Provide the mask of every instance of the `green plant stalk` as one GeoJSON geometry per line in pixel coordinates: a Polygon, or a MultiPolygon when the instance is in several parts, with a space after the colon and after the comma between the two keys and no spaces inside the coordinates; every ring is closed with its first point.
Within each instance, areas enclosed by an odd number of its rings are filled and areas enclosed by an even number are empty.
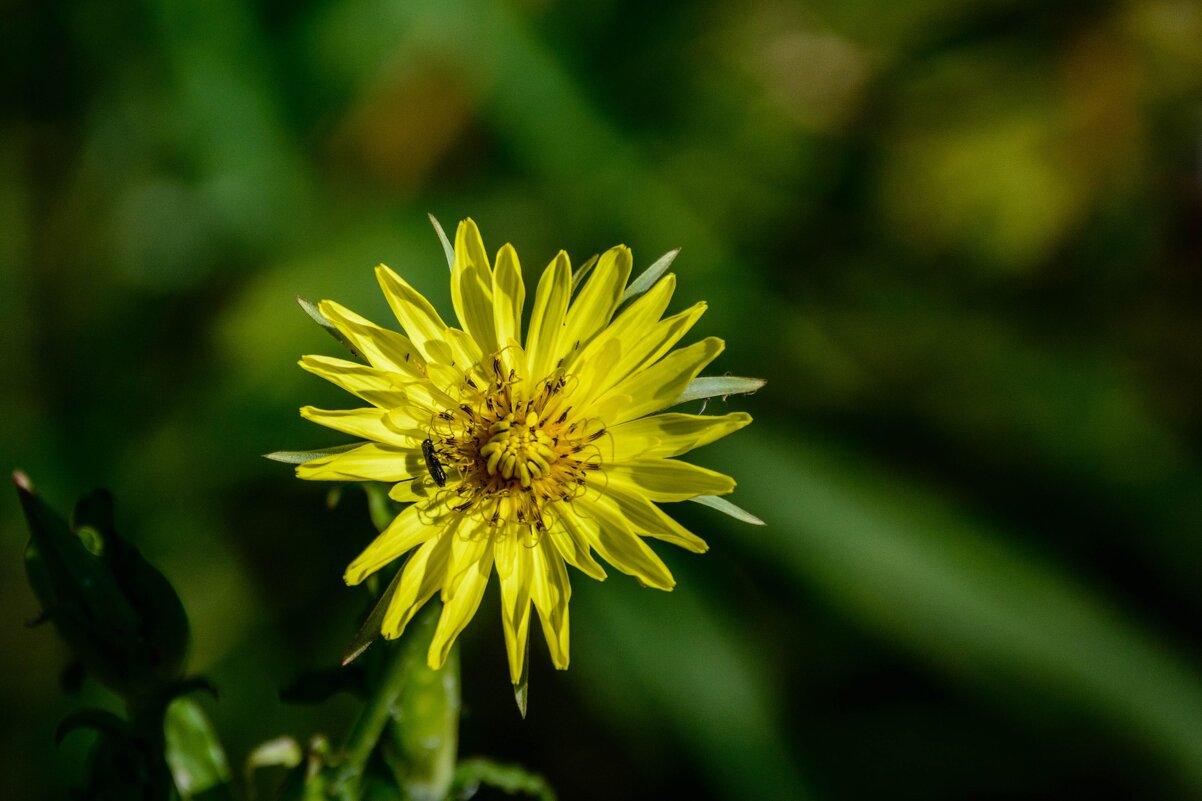
{"type": "Polygon", "coordinates": [[[441,801],[447,797],[455,775],[460,704],[460,681],[458,649],[453,647],[443,667],[438,670],[431,670],[425,662],[425,648],[417,649],[399,700],[398,713],[389,723],[390,747],[385,753],[407,801],[441,801]]]}
{"type": "Polygon", "coordinates": [[[420,801],[445,798],[452,782],[457,752],[459,701],[459,667],[457,650],[453,649],[442,670],[433,671],[426,665],[426,654],[439,617],[439,605],[430,603],[410,623],[403,639],[397,643],[381,643],[387,654],[366,705],[351,730],[332,788],[334,796],[345,801],[359,801],[362,795],[364,771],[386,728],[391,728],[386,758],[407,798],[420,801]]]}

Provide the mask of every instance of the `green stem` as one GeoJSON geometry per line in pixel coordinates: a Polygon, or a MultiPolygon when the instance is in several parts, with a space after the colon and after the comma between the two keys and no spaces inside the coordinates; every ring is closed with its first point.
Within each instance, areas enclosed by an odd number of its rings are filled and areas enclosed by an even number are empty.
{"type": "Polygon", "coordinates": [[[425,648],[420,643],[429,644],[438,616],[436,604],[428,604],[411,622],[405,637],[401,642],[384,642],[377,645],[386,650],[386,657],[367,702],[350,732],[343,754],[343,759],[332,787],[335,795],[344,801],[358,801],[361,795],[362,778],[367,764],[388,723],[396,714],[398,700],[405,686],[413,659],[413,651],[425,648]]]}

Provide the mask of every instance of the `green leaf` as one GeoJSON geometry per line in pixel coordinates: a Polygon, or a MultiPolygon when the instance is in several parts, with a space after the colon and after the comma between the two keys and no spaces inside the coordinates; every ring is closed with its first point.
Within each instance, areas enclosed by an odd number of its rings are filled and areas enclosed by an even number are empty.
{"type": "Polygon", "coordinates": [[[443,247],[449,270],[453,268],[454,260],[454,249],[445,232],[439,222],[431,212],[428,216],[443,247]]]}
{"type": "Polygon", "coordinates": [[[722,497],[709,495],[704,495],[688,499],[694,502],[710,507],[740,521],[754,525],[762,526],[766,524],[763,520],[722,497]]]}
{"type": "Polygon", "coordinates": [[[178,697],[168,705],[164,722],[165,756],[175,784],[182,798],[193,798],[229,783],[231,774],[226,754],[208,717],[201,706],[192,698],[178,697]]]}
{"type": "Polygon", "coordinates": [[[556,795],[545,778],[528,770],[521,765],[500,763],[486,758],[474,758],[461,761],[455,771],[452,793],[459,798],[472,798],[481,786],[492,787],[509,795],[522,794],[546,801],[555,801],[556,795]]]}
{"type": "Polygon", "coordinates": [[[95,709],[85,709],[68,714],[57,726],[54,733],[54,740],[56,745],[61,745],[62,741],[70,734],[81,729],[89,729],[100,733],[113,735],[128,738],[133,736],[131,729],[126,721],[110,711],[95,709]]]}
{"type": "Polygon", "coordinates": [[[84,799],[135,801],[168,801],[174,797],[172,779],[162,753],[162,739],[158,732],[145,732],[108,710],[86,709],[67,716],[59,725],[55,734],[56,742],[60,742],[71,732],[86,728],[98,733],[90,749],[84,789],[73,794],[84,799]]]}
{"type": "Polygon", "coordinates": [[[348,349],[355,358],[366,361],[364,356],[342,332],[320,313],[318,306],[297,294],[296,301],[305,313],[335,339],[348,349]]]}
{"type": "Polygon", "coordinates": [[[176,681],[181,674],[189,640],[188,619],[172,586],[132,545],[120,537],[113,526],[112,498],[101,490],[82,498],[74,512],[74,528],[52,510],[35,494],[27,476],[17,473],[13,475],[31,535],[25,551],[26,572],[31,585],[50,620],[87,671],[127,699],[147,697],[176,681]]]}
{"type": "Polygon", "coordinates": [[[347,452],[365,443],[359,442],[304,451],[280,451],[264,454],[264,458],[279,462],[290,464],[302,464],[313,460],[347,452]]]}
{"type": "Polygon", "coordinates": [[[620,301],[620,306],[629,302],[649,290],[670,267],[680,252],[680,247],[668,252],[662,256],[629,284],[620,301]]]}
{"type": "Polygon", "coordinates": [[[766,383],[765,379],[731,376],[713,376],[694,378],[675,402],[677,404],[720,396],[724,397],[736,394],[751,394],[762,388],[766,383]]]}

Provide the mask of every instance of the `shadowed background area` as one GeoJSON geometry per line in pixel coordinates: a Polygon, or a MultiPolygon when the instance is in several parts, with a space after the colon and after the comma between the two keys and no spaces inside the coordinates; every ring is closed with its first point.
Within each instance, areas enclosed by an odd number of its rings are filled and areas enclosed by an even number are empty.
{"type": "MultiPolygon", "coordinates": [[[[299,405],[347,406],[348,397],[295,366],[301,353],[339,353],[292,297],[333,298],[381,323],[391,320],[371,268],[385,261],[450,314],[445,259],[425,217],[476,219],[490,251],[511,240],[532,277],[562,246],[576,263],[620,241],[633,247],[637,270],[679,245],[676,310],[704,298],[711,306],[694,335],[723,335],[728,348],[710,372],[767,377],[765,390],[709,407],[753,413],[753,427],[696,455],[740,480],[733,499],[769,523],[752,529],[691,503],[670,510],[712,544],[703,558],[657,545],[680,582],[671,595],[642,589],[615,570],[603,585],[574,573],[572,669],[555,673],[538,638],[531,649],[530,719],[519,720],[508,684],[495,588],[464,636],[463,750],[520,761],[545,774],[563,798],[912,799],[1202,796],[1202,183],[1202,8],[1187,0],[1090,3],[956,0],[697,3],[422,0],[71,0],[54,3],[6,0],[0,51],[0,464],[24,469],[58,507],[100,484],[114,491],[120,529],[175,583],[193,621],[192,667],[222,689],[209,709],[235,763],[268,737],[344,732],[356,703],[344,697],[314,708],[281,704],[276,693],[302,671],[334,664],[362,615],[365,595],[342,585],[342,568],[372,536],[363,494],[350,489],[331,511],[324,490],[258,454],[341,442],[297,415],[299,405]]],[[[90,681],[69,698],[55,680],[68,655],[51,630],[23,627],[38,610],[20,566],[25,534],[14,492],[0,501],[0,797],[59,799],[80,774],[87,735],[53,746],[54,725],[69,709],[112,701],[90,681]]]]}

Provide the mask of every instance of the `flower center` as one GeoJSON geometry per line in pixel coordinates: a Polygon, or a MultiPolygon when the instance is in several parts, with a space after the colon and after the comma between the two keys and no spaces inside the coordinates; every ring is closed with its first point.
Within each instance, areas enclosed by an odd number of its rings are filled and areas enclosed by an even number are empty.
{"type": "Polygon", "coordinates": [[[454,511],[481,518],[490,526],[514,523],[537,536],[554,522],[556,503],[569,503],[585,490],[589,472],[600,469],[601,450],[593,443],[605,433],[599,421],[583,417],[574,409],[568,396],[574,383],[558,372],[532,386],[512,370],[505,372],[495,356],[490,369],[478,367],[467,373],[457,387],[447,392],[456,404],[438,413],[431,422],[431,437],[441,463],[449,469],[446,491],[455,495],[448,503],[454,511]]]}
{"type": "Polygon", "coordinates": [[[489,427],[491,437],[480,451],[480,456],[487,458],[486,467],[487,473],[492,476],[499,474],[506,479],[512,479],[517,476],[522,487],[529,488],[534,478],[541,478],[551,475],[551,465],[558,460],[554,440],[541,429],[538,413],[530,411],[521,425],[515,425],[514,415],[510,413],[489,427]]]}

